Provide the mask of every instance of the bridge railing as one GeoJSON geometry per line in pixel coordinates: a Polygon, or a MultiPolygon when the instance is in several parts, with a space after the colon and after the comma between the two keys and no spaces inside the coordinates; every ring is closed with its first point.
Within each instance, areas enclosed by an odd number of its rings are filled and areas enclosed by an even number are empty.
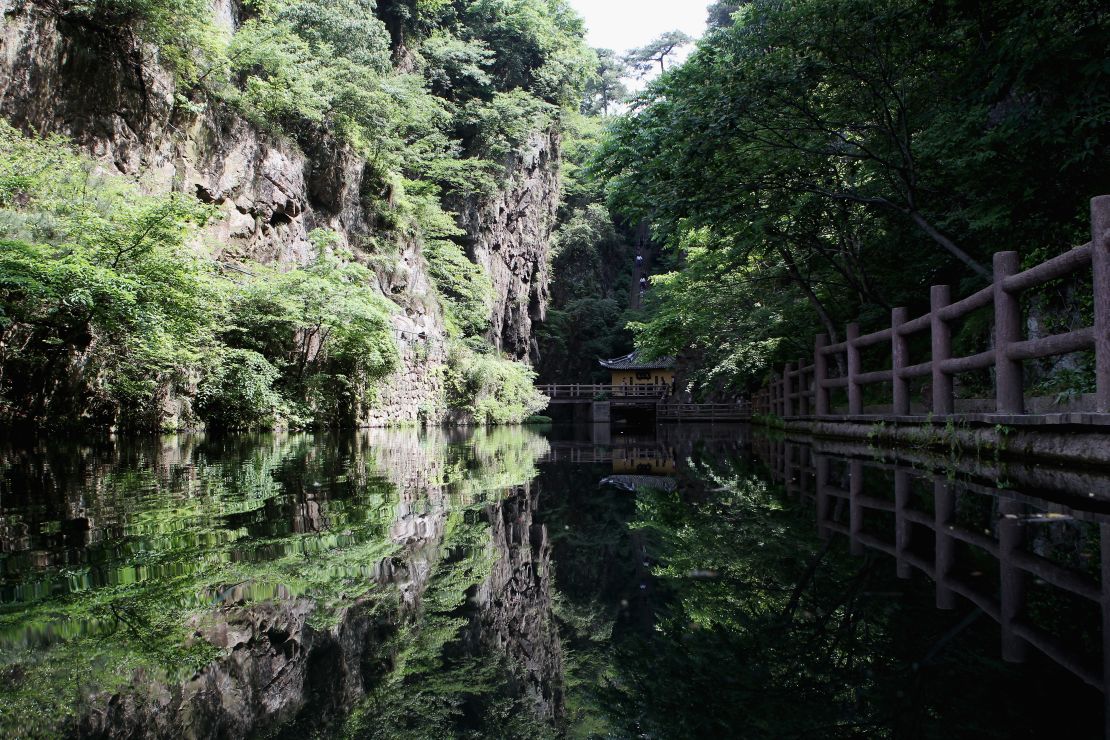
{"type": "Polygon", "coordinates": [[[657,417],[663,419],[676,419],[680,418],[695,419],[741,419],[750,417],[751,411],[751,404],[747,402],[741,402],[732,404],[660,404],[657,408],[657,417]]]}
{"type": "Polygon", "coordinates": [[[613,398],[624,399],[628,398],[661,399],[669,395],[671,388],[667,385],[620,385],[598,384],[544,384],[537,387],[543,394],[554,400],[580,399],[585,400],[592,400],[602,398],[613,398]]]}
{"type": "Polygon", "coordinates": [[[935,285],[930,290],[930,312],[910,320],[906,308],[893,308],[890,328],[861,336],[859,323],[847,324],[845,341],[829,345],[827,334],[816,336],[812,363],[804,359],[772,372],[772,381],[753,397],[756,412],[783,416],[831,416],[830,396],[833,389],[846,389],[848,416],[863,415],[863,388],[876,384],[891,385],[891,416],[910,415],[910,382],[918,377],[930,379],[931,414],[950,415],[955,409],[954,378],[963,373],[993,369],[995,393],[994,413],[1017,416],[1026,412],[1022,362],[1088,350],[1094,350],[1096,391],[1093,411],[1110,414],[1110,196],[1100,196],[1091,201],[1092,241],[1022,272],[1017,251],[997,252],[993,258],[994,278],[992,284],[958,301],[952,302],[950,285],[935,285]],[[1021,294],[1057,279],[1089,271],[1093,278],[1093,325],[1038,339],[1024,339],[1021,294]],[[993,311],[993,347],[972,355],[957,357],[952,354],[952,324],[985,307],[993,311]],[[889,346],[889,369],[863,370],[862,351],[874,346],[889,346]],[[909,337],[922,332],[930,333],[930,358],[925,362],[911,363],[909,337]],[[829,377],[832,368],[843,369],[843,374],[829,377]]]}

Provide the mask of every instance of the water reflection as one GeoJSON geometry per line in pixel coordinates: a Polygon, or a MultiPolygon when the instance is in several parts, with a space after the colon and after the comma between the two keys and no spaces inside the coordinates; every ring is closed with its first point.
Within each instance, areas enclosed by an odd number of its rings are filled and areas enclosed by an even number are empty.
{"type": "Polygon", "coordinates": [[[872,450],[761,438],[738,426],[674,426],[611,436],[607,429],[377,430],[342,436],[276,435],[10,447],[0,450],[0,732],[17,737],[25,726],[71,735],[439,737],[825,737],[847,735],[1030,737],[1047,734],[1067,716],[1074,736],[1100,733],[1104,619],[1105,517],[1110,515],[1110,481],[1096,474],[913,457],[879,460],[872,450]]]}
{"type": "Polygon", "coordinates": [[[8,447],[0,455],[0,672],[10,678],[0,705],[0,722],[5,730],[36,722],[56,725],[59,732],[94,733],[115,724],[140,727],[157,710],[163,727],[189,726],[190,733],[283,725],[317,705],[364,693],[368,679],[349,668],[366,658],[362,646],[345,644],[344,632],[376,630],[385,638],[446,592],[460,587],[462,598],[490,575],[498,545],[519,554],[522,545],[511,537],[492,539],[501,503],[537,475],[536,460],[548,452],[547,440],[528,429],[426,432],[376,430],[350,436],[268,435],[223,438],[181,437],[157,441],[8,447]],[[137,670],[158,681],[196,685],[166,705],[95,714],[95,706],[137,677],[137,670]],[[222,682],[259,701],[260,708],[225,707],[218,691],[202,727],[188,725],[198,691],[222,682]],[[346,675],[334,698],[325,699],[308,666],[321,659],[346,675]],[[91,665],[91,674],[76,696],[66,665],[91,665]],[[239,666],[197,670],[238,655],[239,666]]]}
{"type": "Polygon", "coordinates": [[[937,610],[957,610],[964,604],[972,607],[971,619],[983,613],[999,625],[999,653],[1007,662],[1027,662],[1032,649],[1106,696],[1110,662],[1110,527],[1110,477],[1097,473],[965,459],[957,465],[903,452],[900,458],[883,459],[872,449],[841,444],[760,439],[755,448],[790,497],[813,507],[820,538],[844,536],[852,554],[878,553],[891,558],[898,578],[910,580],[915,570],[932,580],[937,610]]]}

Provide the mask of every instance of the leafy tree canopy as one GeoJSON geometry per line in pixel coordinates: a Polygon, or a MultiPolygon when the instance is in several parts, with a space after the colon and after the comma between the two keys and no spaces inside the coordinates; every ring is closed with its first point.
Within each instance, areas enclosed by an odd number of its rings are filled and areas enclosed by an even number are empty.
{"type": "MultiPolygon", "coordinates": [[[[887,320],[893,304],[921,308],[931,283],[950,283],[967,292],[989,277],[990,254],[1002,248],[1021,250],[1028,259],[1042,259],[1085,241],[1087,199],[1110,189],[1102,162],[1110,144],[1110,97],[1103,46],[1110,21],[1101,3],[997,0],[972,8],[955,0],[926,4],[904,0],[806,0],[792,3],[752,0],[731,16],[736,23],[710,33],[687,62],[652,84],[625,118],[616,122],[598,157],[597,172],[608,181],[610,204],[630,218],[650,218],[659,238],[673,246],[691,274],[663,284],[665,313],[637,328],[647,350],[675,351],[670,323],[679,305],[689,312],[687,350],[717,346],[722,335],[716,316],[744,317],[758,303],[775,306],[779,290],[812,308],[811,328],[780,336],[778,360],[793,360],[808,349],[813,332],[823,330],[835,338],[844,322],[860,316],[874,327],[887,320]],[[737,293],[727,282],[718,287],[730,304],[695,300],[709,283],[695,277],[708,252],[724,280],[744,280],[750,289],[737,293]]],[[[738,317],[732,333],[749,357],[768,338],[763,330],[738,317]]],[[[714,354],[707,365],[726,361],[714,354]]]]}
{"type": "Polygon", "coordinates": [[[693,39],[687,34],[679,30],[673,30],[664,33],[643,47],[631,50],[625,57],[625,62],[639,77],[643,77],[652,71],[657,63],[661,73],[666,72],[666,60],[681,48],[692,43],[693,39]]]}

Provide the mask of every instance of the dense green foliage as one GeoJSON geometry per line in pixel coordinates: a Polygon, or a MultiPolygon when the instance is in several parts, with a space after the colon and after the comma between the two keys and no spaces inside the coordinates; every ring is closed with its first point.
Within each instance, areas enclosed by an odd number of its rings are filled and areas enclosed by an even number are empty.
{"type": "Polygon", "coordinates": [[[381,177],[381,195],[397,200],[394,184],[402,176],[459,195],[497,191],[505,158],[532,133],[554,126],[560,109],[575,105],[595,62],[591,51],[582,44],[582,22],[562,0],[458,0],[454,2],[375,2],[371,0],[306,0],[290,5],[264,2],[231,38],[225,50],[209,58],[209,71],[201,85],[186,89],[194,104],[204,104],[206,92],[231,101],[258,123],[288,133],[309,148],[320,135],[334,136],[368,158],[381,177]]]}
{"type": "Polygon", "coordinates": [[[304,268],[282,273],[261,268],[232,296],[221,335],[228,345],[258,353],[280,369],[285,396],[301,401],[289,411],[296,416],[342,425],[358,417],[358,403],[373,402],[373,385],[397,367],[399,357],[388,316],[395,308],[372,287],[372,273],[367,267],[347,259],[339,260],[323,239],[317,259],[304,268]]]}
{"type": "MultiPolygon", "coordinates": [[[[627,354],[632,348],[632,334],[625,326],[638,315],[631,309],[631,291],[635,250],[632,229],[614,222],[606,205],[603,184],[589,172],[587,164],[604,136],[604,125],[596,110],[590,115],[574,116],[568,129],[564,153],[564,197],[553,245],[551,301],[546,322],[536,330],[540,349],[540,377],[547,382],[605,382],[609,377],[596,360],[627,354]]],[[[587,108],[597,102],[596,91],[587,96],[587,108]]]]}
{"type": "Polygon", "coordinates": [[[60,139],[24,137],[6,125],[0,131],[0,217],[5,236],[0,261],[0,321],[3,417],[42,424],[157,428],[167,418],[164,404],[174,396],[188,396],[199,381],[196,411],[212,426],[239,427],[285,424],[349,424],[358,416],[357,404],[372,401],[372,384],[397,366],[398,353],[388,320],[390,305],[372,288],[369,269],[338,253],[327,232],[316,232],[318,256],[311,265],[283,273],[257,266],[250,276],[221,274],[198,239],[196,228],[212,216],[211,208],[184,196],[146,197],[130,182],[100,173],[95,164],[60,139]]]}
{"type": "Polygon", "coordinates": [[[633,251],[624,237],[614,226],[605,208],[595,203],[574,211],[567,221],[559,227],[555,243],[553,304],[545,324],[538,333],[541,344],[543,376],[554,382],[572,380],[583,382],[588,378],[607,379],[607,375],[597,363],[598,358],[616,357],[628,353],[632,335],[624,328],[630,318],[629,305],[633,251]]]}
{"type": "MultiPolygon", "coordinates": [[[[809,353],[817,330],[841,339],[843,323],[860,316],[866,329],[888,322],[890,306],[924,307],[930,284],[953,283],[959,293],[979,288],[988,274],[991,252],[1017,248],[1030,263],[1084,242],[1088,198],[1110,191],[1104,163],[1110,141],[1110,96],[1104,50],[1110,17],[1099,1],[997,0],[983,3],[852,0],[756,1],[715,5],[712,29],[689,60],[654,83],[613,130],[599,162],[614,206],[634,218],[650,218],[658,236],[675,249],[677,275],[661,282],[651,320],[637,327],[640,344],[651,352],[699,357],[701,387],[748,386],[769,360],[790,361],[809,353]],[[795,308],[808,303],[808,316],[795,308]]],[[[966,330],[978,336],[977,352],[986,345],[988,328],[981,322],[966,330]]]]}
{"type": "MultiPolygon", "coordinates": [[[[288,272],[247,264],[245,273],[221,274],[197,228],[219,213],[185,196],[146,197],[131,185],[101,175],[60,140],[22,140],[8,128],[3,131],[4,238],[12,240],[4,255],[3,400],[6,418],[142,428],[192,421],[173,410],[197,393],[195,409],[209,425],[352,424],[375,399],[375,388],[399,362],[388,316],[395,308],[375,287],[374,270],[387,270],[401,245],[420,244],[449,326],[449,403],[489,422],[519,421],[537,408],[538,397],[519,388],[531,375],[483,349],[492,297],[489,277],[466,256],[464,239],[446,205],[462,198],[487,197],[503,189],[515,154],[532,135],[558,129],[562,114],[576,110],[597,58],[583,43],[583,23],[564,0],[308,0],[292,3],[247,2],[233,28],[224,27],[208,5],[187,0],[94,0],[58,7],[60,14],[103,29],[138,36],[176,76],[175,106],[186,117],[229,103],[256,126],[301,145],[311,160],[345,150],[366,160],[360,195],[373,231],[351,235],[349,246],[320,230],[315,261],[288,272]]],[[[407,307],[406,296],[388,297],[407,307]]]]}
{"type": "Polygon", "coordinates": [[[181,377],[212,341],[213,305],[219,293],[213,269],[185,246],[191,230],[209,218],[209,209],[195,200],[176,196],[146,197],[130,184],[97,174],[92,164],[59,139],[27,139],[0,121],[0,328],[0,401],[8,418],[24,414],[38,421],[79,408],[100,423],[125,415],[140,424],[154,415],[158,388],[181,377]]]}
{"type": "Polygon", "coordinates": [[[581,113],[589,115],[608,115],[613,106],[624,101],[629,92],[624,80],[631,73],[627,62],[611,49],[597,49],[598,63],[596,72],[587,83],[581,113]]]}
{"type": "Polygon", "coordinates": [[[449,328],[465,336],[482,336],[489,326],[493,288],[491,280],[481,267],[470,261],[458,245],[448,240],[440,239],[426,242],[424,252],[428,260],[430,273],[443,295],[448,319],[452,323],[449,328]]]}
{"type": "Polygon", "coordinates": [[[448,406],[464,413],[470,421],[477,425],[520,423],[530,416],[546,408],[547,400],[535,388],[536,373],[526,366],[482,349],[477,351],[466,344],[460,343],[453,346],[448,361],[446,384],[448,406]]]}

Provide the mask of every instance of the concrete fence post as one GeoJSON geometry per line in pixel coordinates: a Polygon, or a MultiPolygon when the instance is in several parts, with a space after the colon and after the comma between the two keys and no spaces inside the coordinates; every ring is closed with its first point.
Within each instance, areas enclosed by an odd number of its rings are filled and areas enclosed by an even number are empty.
{"type": "Polygon", "coordinates": [[[855,346],[854,341],[860,337],[860,327],[858,323],[850,323],[847,327],[847,349],[848,395],[849,415],[860,415],[863,411],[861,388],[856,379],[861,372],[861,361],[859,348],[855,346]]]}
{"type": "Polygon", "coordinates": [[[805,368],[805,358],[799,358],[797,364],[797,381],[796,385],[797,393],[797,398],[796,413],[800,416],[809,416],[812,412],[811,404],[809,400],[809,386],[807,380],[805,368]]]}
{"type": "Polygon", "coordinates": [[[1007,354],[1011,344],[1022,341],[1021,310],[1020,296],[1005,291],[1002,283],[1005,278],[1017,274],[1020,270],[1019,254],[1014,251],[996,252],[993,257],[994,278],[993,291],[995,326],[996,412],[1007,414],[1021,414],[1024,410],[1024,393],[1021,360],[1011,360],[1007,354]]]}
{"type": "Polygon", "coordinates": [[[793,385],[792,380],[792,365],[788,362],[783,369],[782,381],[783,383],[783,418],[793,417],[794,413],[794,402],[792,390],[793,385]]]}
{"type": "Polygon", "coordinates": [[[787,389],[785,376],[780,371],[780,375],[778,379],[779,387],[779,414],[780,418],[785,418],[786,414],[786,391],[787,389]]]}
{"type": "Polygon", "coordinates": [[[782,386],[780,373],[772,367],[772,390],[771,413],[776,416],[781,417],[782,413],[782,386]]]}
{"type": "Polygon", "coordinates": [[[779,405],[780,409],[779,416],[785,418],[787,414],[787,381],[784,368],[779,377],[780,399],[779,405]]]}
{"type": "Polygon", "coordinates": [[[775,368],[771,368],[770,375],[770,397],[767,404],[770,408],[770,416],[778,416],[778,373],[775,372],[775,368]]]}
{"type": "Polygon", "coordinates": [[[829,410],[829,390],[822,385],[828,376],[827,367],[827,359],[823,352],[828,343],[828,336],[824,334],[817,334],[815,340],[814,362],[815,412],[818,417],[828,416],[829,410]]]}
{"type": "Polygon", "coordinates": [[[951,331],[947,323],[940,315],[940,310],[951,303],[950,285],[934,285],[930,289],[932,374],[932,410],[935,415],[949,415],[953,413],[954,404],[952,376],[942,370],[942,363],[951,358],[951,331]]]}
{"type": "Polygon", "coordinates": [[[1091,199],[1092,258],[1096,371],[1096,410],[1101,413],[1110,413],[1110,194],[1091,199]]]}
{"type": "Polygon", "coordinates": [[[777,373],[772,368],[771,387],[771,399],[770,403],[771,409],[771,414],[777,416],[780,414],[780,402],[779,398],[780,390],[780,381],[777,373]]]}
{"type": "Polygon", "coordinates": [[[908,415],[910,411],[909,386],[908,380],[900,376],[901,370],[908,365],[909,356],[908,339],[900,333],[900,327],[907,321],[908,311],[905,307],[892,308],[891,317],[892,341],[892,382],[893,404],[892,412],[896,415],[908,415]]]}

